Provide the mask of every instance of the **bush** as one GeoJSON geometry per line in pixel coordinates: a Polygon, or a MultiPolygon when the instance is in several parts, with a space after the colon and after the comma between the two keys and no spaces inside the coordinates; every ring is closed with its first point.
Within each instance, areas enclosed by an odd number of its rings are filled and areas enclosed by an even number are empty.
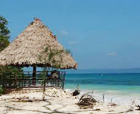
{"type": "Polygon", "coordinates": [[[1,85],[0,88],[0,97],[3,93],[3,89],[1,85]]]}

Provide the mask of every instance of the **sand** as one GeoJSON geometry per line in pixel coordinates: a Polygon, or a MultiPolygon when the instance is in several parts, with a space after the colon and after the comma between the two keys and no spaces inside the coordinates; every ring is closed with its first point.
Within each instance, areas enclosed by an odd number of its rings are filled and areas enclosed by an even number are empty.
{"type": "Polygon", "coordinates": [[[42,91],[41,89],[35,90],[27,90],[25,89],[17,92],[13,91],[14,92],[4,95],[0,96],[0,114],[59,114],[105,114],[140,114],[140,111],[134,109],[138,108],[134,105],[137,105],[136,98],[135,100],[131,98],[132,99],[125,99],[124,100],[125,96],[116,96],[116,98],[120,99],[124,99],[122,100],[118,101],[114,99],[114,102],[111,103],[110,98],[112,98],[115,96],[105,96],[105,100],[103,103],[102,95],[97,93],[93,93],[93,95],[96,99],[98,102],[94,107],[86,109],[80,109],[80,108],[77,104],[79,100],[79,99],[83,93],[82,93],[78,96],[75,97],[71,95],[71,91],[68,90],[64,91],[60,89],[51,88],[47,88],[46,91],[45,101],[42,101],[42,91]],[[115,102],[116,106],[112,106],[115,102]]]}

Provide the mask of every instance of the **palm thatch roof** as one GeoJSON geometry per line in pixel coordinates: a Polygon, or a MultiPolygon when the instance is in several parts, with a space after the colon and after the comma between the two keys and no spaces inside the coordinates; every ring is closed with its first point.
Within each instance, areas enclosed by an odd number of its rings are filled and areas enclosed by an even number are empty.
{"type": "Polygon", "coordinates": [[[73,68],[77,68],[77,64],[69,53],[68,54],[62,45],[58,43],[56,36],[52,34],[52,33],[47,26],[44,25],[39,19],[35,19],[34,21],[30,23],[26,29],[19,35],[17,37],[11,44],[2,51],[0,53],[0,65],[6,66],[5,65],[24,66],[40,66],[55,67],[64,69],[73,68]],[[53,52],[51,51],[61,52],[54,56],[52,60],[52,57],[50,60],[50,52],[53,52]],[[47,51],[44,50],[48,49],[47,50],[47,51]]]}

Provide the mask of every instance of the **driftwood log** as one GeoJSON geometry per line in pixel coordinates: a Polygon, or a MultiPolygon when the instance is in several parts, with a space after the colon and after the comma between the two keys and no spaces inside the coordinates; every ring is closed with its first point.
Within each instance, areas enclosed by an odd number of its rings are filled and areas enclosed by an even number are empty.
{"type": "Polygon", "coordinates": [[[89,94],[91,93],[87,93],[83,95],[82,94],[81,98],[80,98],[78,103],[77,103],[79,107],[80,105],[80,108],[85,108],[83,109],[89,108],[93,108],[93,107],[96,103],[97,101],[92,97],[93,96],[89,94]]]}

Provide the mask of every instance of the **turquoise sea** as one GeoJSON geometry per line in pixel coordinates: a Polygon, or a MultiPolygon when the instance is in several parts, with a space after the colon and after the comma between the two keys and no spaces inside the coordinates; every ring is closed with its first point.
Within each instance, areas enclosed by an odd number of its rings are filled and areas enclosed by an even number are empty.
{"type": "Polygon", "coordinates": [[[68,74],[66,75],[65,88],[68,89],[76,89],[77,87],[77,85],[79,85],[81,90],[92,90],[98,92],[112,94],[116,94],[127,95],[131,94],[131,95],[135,94],[140,95],[140,73],[83,73],[79,74],[68,74]]]}

